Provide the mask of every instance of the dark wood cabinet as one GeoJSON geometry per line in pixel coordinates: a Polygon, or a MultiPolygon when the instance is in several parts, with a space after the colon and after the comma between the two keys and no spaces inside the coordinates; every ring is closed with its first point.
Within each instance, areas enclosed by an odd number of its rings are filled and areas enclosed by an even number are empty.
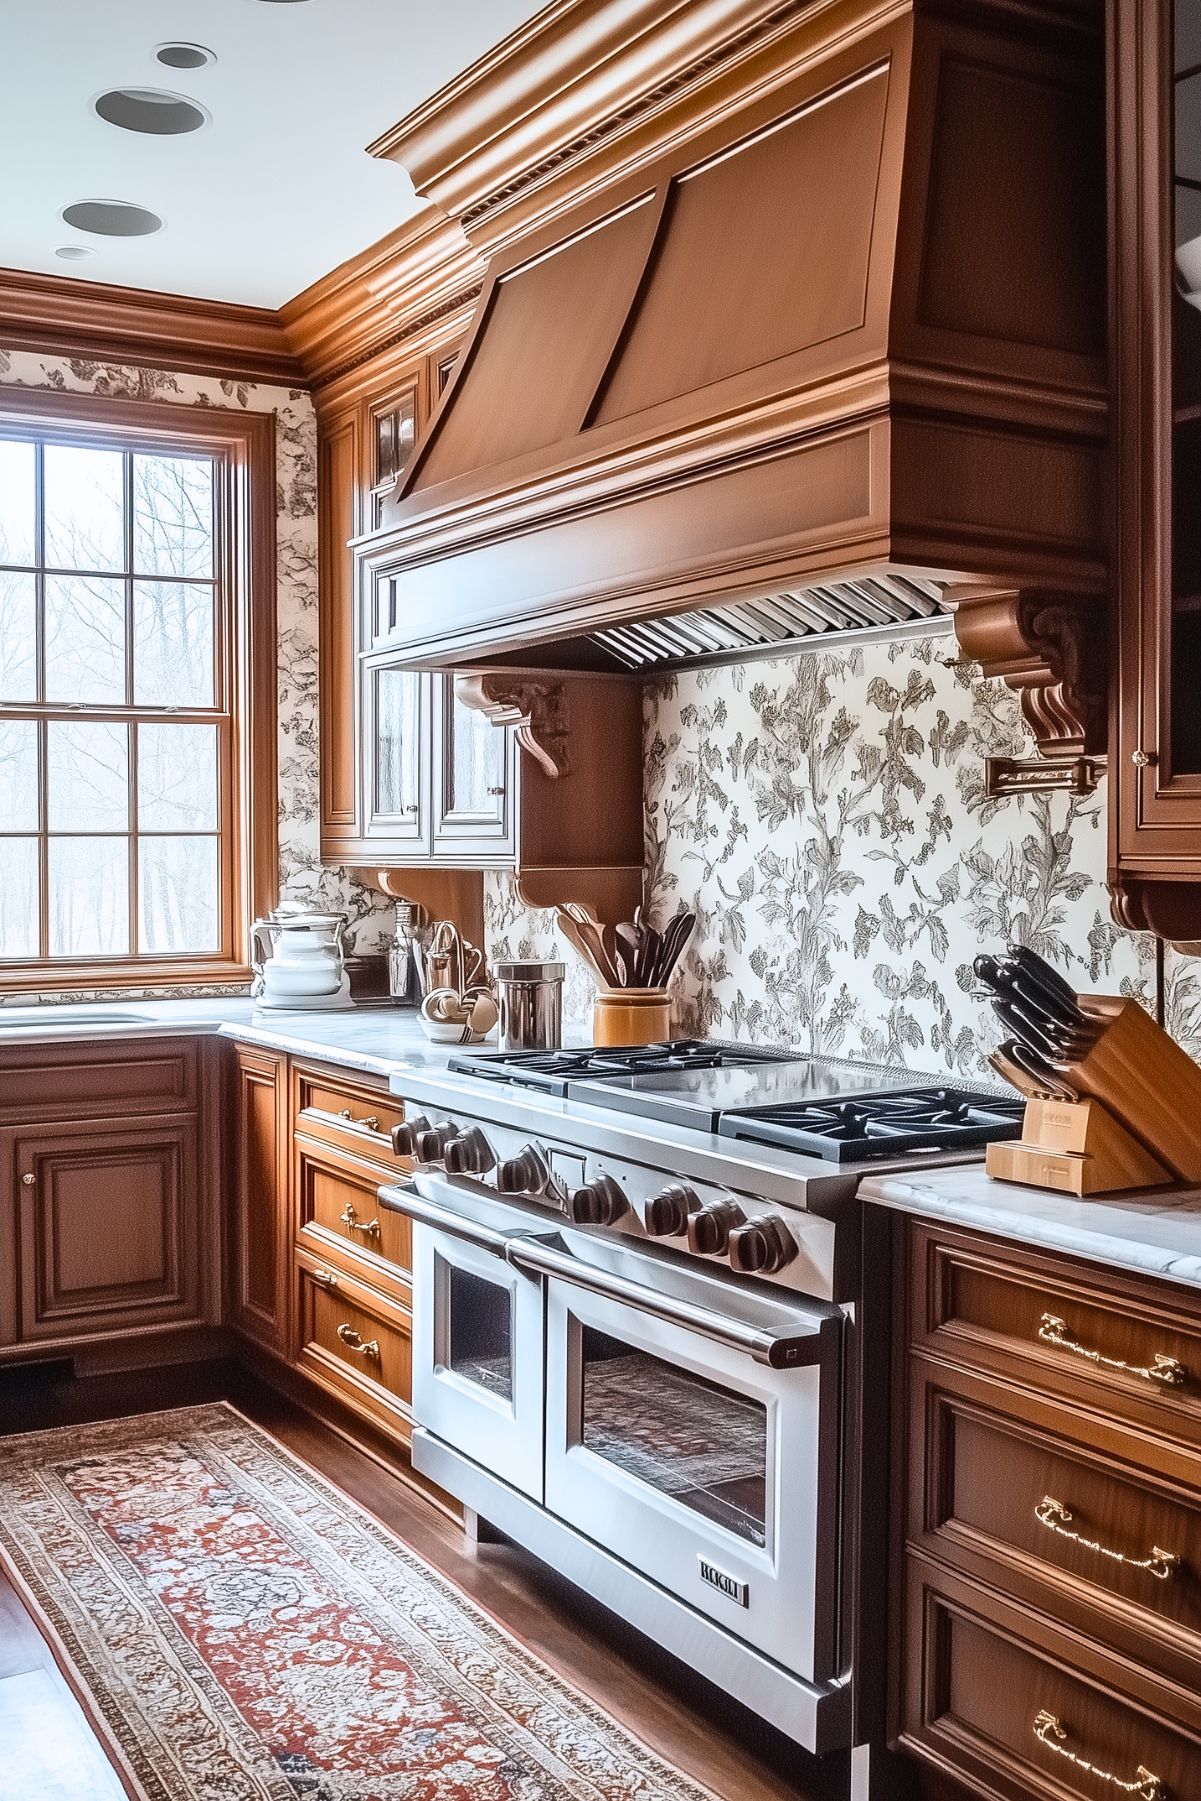
{"type": "Polygon", "coordinates": [[[228,1302],[229,1321],[239,1330],[278,1354],[288,1352],[291,1246],[288,1179],[289,1145],[286,1057],[252,1046],[237,1046],[234,1073],[234,1129],[230,1142],[228,1302]]]}
{"type": "Polygon", "coordinates": [[[1188,1290],[896,1215],[890,1222],[900,1303],[894,1324],[891,1741],[915,1761],[914,1794],[1053,1801],[1127,1791],[1150,1801],[1177,1801],[1201,1791],[1201,1555],[1201,1298],[1188,1290]]]}
{"type": "Polygon", "coordinates": [[[21,1344],[57,1342],[199,1319],[200,1228],[197,1185],[196,1124],[193,1118],[170,1118],[144,1123],[123,1119],[66,1128],[34,1127],[15,1134],[14,1159],[17,1182],[20,1295],[16,1337],[21,1344]]]}
{"type": "Polygon", "coordinates": [[[1111,13],[1112,360],[1114,369],[1118,484],[1117,665],[1111,808],[1111,879],[1118,916],[1128,925],[1176,939],[1201,938],[1201,555],[1201,44],[1201,7],[1191,0],[1115,0],[1111,13]]]}
{"type": "Polygon", "coordinates": [[[208,1047],[196,1040],[137,1038],[120,1042],[58,1043],[0,1049],[0,1360],[80,1352],[153,1362],[161,1333],[204,1326],[217,1319],[217,1250],[208,1201],[220,1184],[208,1047]]]}

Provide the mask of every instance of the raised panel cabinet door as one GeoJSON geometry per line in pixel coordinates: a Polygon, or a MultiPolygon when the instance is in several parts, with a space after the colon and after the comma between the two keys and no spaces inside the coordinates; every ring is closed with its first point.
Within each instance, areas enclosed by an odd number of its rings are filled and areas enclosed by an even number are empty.
{"type": "Polygon", "coordinates": [[[80,1130],[33,1130],[16,1138],[20,1288],[18,1339],[23,1343],[88,1339],[146,1326],[199,1319],[199,1221],[196,1129],[192,1119],[103,1123],[80,1130]]]}
{"type": "Polygon", "coordinates": [[[396,847],[400,854],[427,855],[430,849],[430,676],[389,663],[367,661],[363,669],[363,709],[366,726],[366,760],[365,835],[370,840],[378,840],[381,855],[387,846],[396,847]]]}
{"type": "Polygon", "coordinates": [[[230,1299],[231,1322],[243,1332],[275,1350],[287,1351],[289,1324],[288,1296],[291,1248],[289,1240],[286,1069],[283,1057],[239,1047],[236,1064],[235,1130],[231,1146],[230,1192],[232,1201],[230,1299]]]}
{"type": "Polygon", "coordinates": [[[477,846],[488,856],[513,850],[513,797],[515,761],[511,732],[493,725],[484,714],[463,704],[455,695],[453,673],[434,677],[434,853],[461,856],[468,847],[477,846]]]}

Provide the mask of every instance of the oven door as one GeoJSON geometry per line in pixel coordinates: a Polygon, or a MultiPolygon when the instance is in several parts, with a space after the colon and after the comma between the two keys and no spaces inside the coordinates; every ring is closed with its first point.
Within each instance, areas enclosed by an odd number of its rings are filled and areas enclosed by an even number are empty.
{"type": "Polygon", "coordinates": [[[798,1676],[819,1684],[838,1674],[840,1405],[842,1314],[819,1303],[796,1303],[651,1261],[641,1254],[612,1257],[610,1247],[562,1239],[513,1245],[509,1255],[547,1280],[546,1505],[553,1513],[798,1676]]]}
{"type": "Polygon", "coordinates": [[[464,1193],[440,1178],[418,1174],[408,1186],[381,1190],[380,1201],[408,1214],[413,1222],[413,1413],[416,1423],[507,1483],[541,1503],[543,1495],[544,1339],[542,1279],[505,1260],[511,1238],[544,1222],[501,1203],[464,1193]]]}

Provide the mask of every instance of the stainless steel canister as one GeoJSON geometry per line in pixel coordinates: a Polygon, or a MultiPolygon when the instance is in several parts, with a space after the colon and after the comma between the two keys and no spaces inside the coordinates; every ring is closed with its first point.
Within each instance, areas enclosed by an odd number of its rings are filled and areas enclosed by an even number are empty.
{"type": "Polygon", "coordinates": [[[499,1013],[499,1045],[502,1050],[545,1049],[556,1048],[561,1044],[562,1024],[562,994],[565,966],[562,962],[534,960],[502,960],[493,963],[499,1013]]]}

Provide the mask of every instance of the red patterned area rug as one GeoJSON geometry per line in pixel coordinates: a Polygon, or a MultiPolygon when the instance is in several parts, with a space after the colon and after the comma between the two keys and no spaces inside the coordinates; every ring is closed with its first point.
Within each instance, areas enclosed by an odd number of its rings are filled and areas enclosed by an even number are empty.
{"type": "Polygon", "coordinates": [[[227,1405],[215,1405],[0,1440],[0,1555],[55,1646],[134,1792],[152,1801],[714,1801],[710,1793],[663,1760],[557,1675],[355,1503],[227,1405]]]}

